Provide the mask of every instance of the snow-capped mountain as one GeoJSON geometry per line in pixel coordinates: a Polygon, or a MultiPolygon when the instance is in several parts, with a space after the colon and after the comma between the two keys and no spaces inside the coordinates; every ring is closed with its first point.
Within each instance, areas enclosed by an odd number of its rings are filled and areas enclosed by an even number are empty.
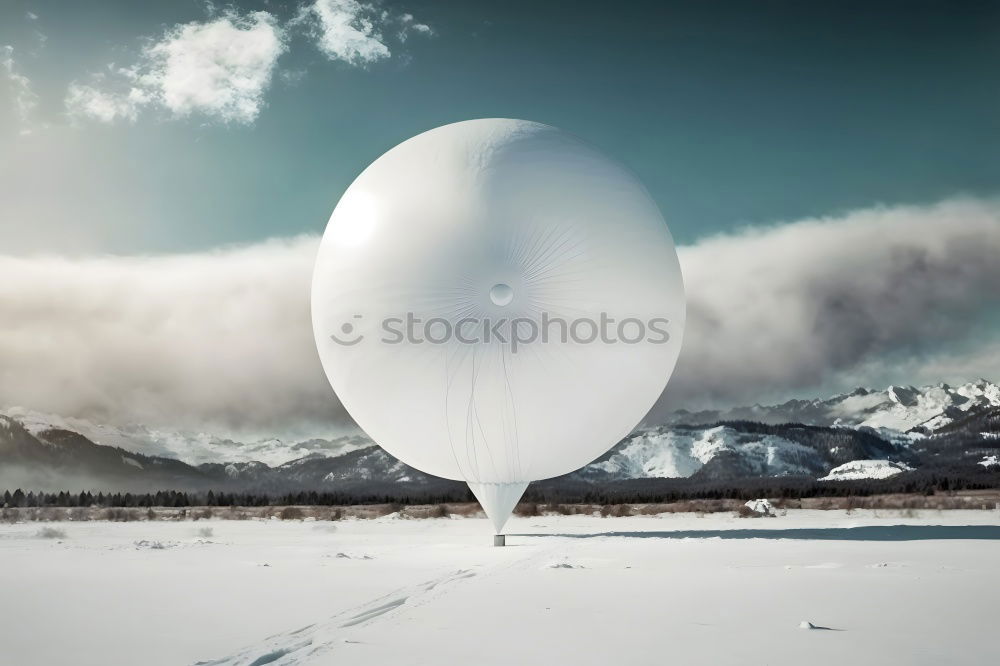
{"type": "Polygon", "coordinates": [[[749,422],[730,422],[712,426],[665,426],[638,432],[627,438],[603,457],[576,473],[577,477],[590,480],[609,480],[692,477],[716,480],[756,476],[822,476],[839,465],[858,459],[914,460],[914,455],[904,443],[887,439],[870,429],[812,426],[796,424],[771,425],[749,422]]]}
{"type": "Polygon", "coordinates": [[[148,492],[152,490],[196,490],[275,492],[310,490],[330,492],[344,491],[374,493],[387,484],[407,483],[430,490],[455,484],[422,473],[407,466],[374,445],[333,457],[315,453],[273,467],[261,462],[207,463],[195,466],[175,459],[136,453],[120,448],[96,444],[81,434],[63,429],[49,429],[33,433],[10,416],[0,415],[0,489],[21,487],[48,490],[85,489],[148,492]]]}
{"type": "Polygon", "coordinates": [[[0,415],[0,486],[63,490],[70,488],[77,490],[88,487],[126,490],[153,489],[190,489],[212,481],[209,477],[183,462],[173,459],[145,455],[115,447],[97,445],[78,433],[69,430],[55,429],[32,433],[19,422],[8,416],[0,415]]]}
{"type": "Polygon", "coordinates": [[[334,456],[372,446],[373,442],[362,433],[358,432],[327,438],[313,438],[297,441],[286,441],[276,438],[239,440],[203,432],[188,432],[154,428],[139,424],[132,424],[121,426],[94,423],[88,420],[42,413],[19,407],[10,407],[0,412],[23,424],[28,431],[34,434],[53,429],[73,431],[84,436],[96,444],[121,448],[143,454],[177,459],[193,465],[222,462],[231,463],[263,462],[270,466],[277,466],[312,453],[334,456]]]}
{"type": "Polygon", "coordinates": [[[585,467],[580,474],[591,478],[606,475],[612,478],[665,478],[688,477],[700,472],[704,466],[723,454],[738,454],[760,475],[797,474],[809,474],[819,468],[814,450],[781,436],[768,434],[758,435],[743,433],[733,427],[721,426],[706,428],[662,428],[641,432],[629,438],[604,458],[585,467]]]}
{"type": "Polygon", "coordinates": [[[723,421],[746,420],[764,423],[797,423],[825,426],[841,425],[886,428],[901,432],[914,430],[929,433],[980,409],[1000,406],[1000,386],[983,379],[954,387],[944,383],[931,386],[890,386],[884,390],[861,388],[825,399],[791,400],[777,405],[741,407],[693,412],[682,410],[673,413],[669,419],[670,424],[698,425],[723,421]]]}
{"type": "Polygon", "coordinates": [[[881,478],[923,464],[968,464],[1000,448],[1000,386],[982,379],[955,387],[944,384],[920,387],[891,386],[881,391],[863,388],[824,399],[792,400],[777,405],[741,407],[726,410],[694,412],[679,410],[668,419],[669,425],[645,429],[632,434],[601,459],[580,471],[577,476],[594,479],[675,478],[679,477],[722,478],[801,475],[840,479],[881,478]]]}

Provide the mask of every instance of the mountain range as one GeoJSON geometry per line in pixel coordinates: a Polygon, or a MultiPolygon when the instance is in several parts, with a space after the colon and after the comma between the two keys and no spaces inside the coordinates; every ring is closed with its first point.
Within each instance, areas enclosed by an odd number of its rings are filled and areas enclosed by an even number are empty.
{"type": "Polygon", "coordinates": [[[262,462],[274,467],[315,452],[331,457],[370,446],[374,443],[363,434],[356,432],[334,437],[301,439],[290,441],[274,438],[235,439],[210,433],[156,428],[141,424],[112,425],[83,419],[38,412],[21,407],[10,407],[0,412],[18,421],[33,433],[53,429],[74,431],[96,443],[151,455],[173,458],[195,465],[211,462],[262,462]]]}
{"type": "Polygon", "coordinates": [[[753,421],[770,424],[787,423],[800,423],[819,426],[838,426],[884,428],[896,431],[928,434],[978,409],[1000,406],[1000,386],[984,379],[953,387],[944,383],[925,387],[902,386],[890,386],[884,390],[861,388],[828,398],[807,400],[797,399],[770,406],[757,405],[720,410],[693,411],[679,410],[670,415],[666,423],[695,425],[724,421],[753,421]]]}
{"type": "MultiPolygon", "coordinates": [[[[676,411],[663,423],[640,428],[597,460],[565,478],[595,484],[633,479],[684,477],[712,481],[768,476],[793,476],[829,480],[885,477],[921,467],[995,465],[1000,453],[1000,385],[981,380],[957,386],[891,386],[884,390],[859,389],[823,399],[793,400],[770,406],[757,405],[714,411],[676,411]]],[[[407,484],[425,489],[443,488],[452,483],[421,473],[390,456],[361,433],[289,443],[274,439],[243,442],[209,435],[167,431],[136,425],[117,427],[12,408],[0,413],[0,488],[151,490],[159,489],[276,492],[305,490],[356,492],[407,484]]]]}

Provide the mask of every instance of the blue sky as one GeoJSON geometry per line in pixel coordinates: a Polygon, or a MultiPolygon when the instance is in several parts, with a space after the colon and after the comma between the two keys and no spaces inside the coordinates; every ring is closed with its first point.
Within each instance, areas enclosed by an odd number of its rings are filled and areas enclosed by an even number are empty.
{"type": "Polygon", "coordinates": [[[1000,378],[1000,2],[685,2],[643,3],[311,0],[245,3],[9,0],[0,7],[0,321],[0,408],[11,405],[96,419],[270,434],[319,433],[345,420],[319,368],[309,328],[308,288],[316,241],[341,193],[371,161],[406,138],[442,124],[477,117],[523,117],[572,131],[628,165],[645,181],[677,239],[689,297],[688,331],[678,368],[658,409],[761,402],[872,385],[1000,378]]]}

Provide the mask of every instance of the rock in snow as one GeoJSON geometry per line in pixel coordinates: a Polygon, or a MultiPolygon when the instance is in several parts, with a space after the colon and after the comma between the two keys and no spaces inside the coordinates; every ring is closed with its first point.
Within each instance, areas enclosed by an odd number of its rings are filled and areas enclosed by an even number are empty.
{"type": "Polygon", "coordinates": [[[756,499],[746,502],[745,505],[751,510],[757,513],[767,516],[773,515],[773,507],[767,498],[760,499],[756,499]]]}

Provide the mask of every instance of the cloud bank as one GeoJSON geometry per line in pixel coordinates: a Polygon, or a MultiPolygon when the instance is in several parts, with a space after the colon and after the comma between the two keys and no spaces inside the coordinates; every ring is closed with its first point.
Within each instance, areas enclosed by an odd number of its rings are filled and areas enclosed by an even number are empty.
{"type": "MultiPolygon", "coordinates": [[[[56,257],[0,257],[0,407],[13,405],[106,422],[280,435],[307,426],[322,429],[347,422],[322,373],[312,339],[309,311],[310,276],[318,239],[305,237],[198,254],[168,256],[71,259],[56,257]]],[[[681,359],[659,410],[708,403],[745,403],[843,382],[941,380],[1000,376],[1000,335],[980,340],[969,334],[1000,296],[1000,201],[950,200],[933,206],[870,208],[835,218],[814,219],[711,238],[679,250],[689,297],[688,322],[681,359]]]]}
{"type": "MultiPolygon", "coordinates": [[[[976,346],[957,358],[958,347],[971,344],[966,335],[1000,299],[1000,201],[951,200],[930,206],[899,206],[861,210],[837,218],[818,218],[710,238],[680,251],[689,301],[687,330],[679,364],[660,409],[694,402],[754,402],[764,396],[844,382],[867,383],[896,374],[895,382],[919,380],[894,373],[892,365],[912,373],[921,365],[934,363],[940,374],[932,381],[967,375],[973,368],[961,359],[981,352],[976,346]]],[[[976,369],[974,377],[1000,374],[1000,357],[976,369]]]]}
{"type": "Polygon", "coordinates": [[[0,257],[0,317],[0,403],[93,420],[99,423],[144,423],[197,430],[247,432],[286,432],[311,423],[332,424],[345,419],[323,376],[312,340],[308,296],[316,238],[299,238],[207,253],[153,257],[110,257],[85,259],[0,257]]]}

